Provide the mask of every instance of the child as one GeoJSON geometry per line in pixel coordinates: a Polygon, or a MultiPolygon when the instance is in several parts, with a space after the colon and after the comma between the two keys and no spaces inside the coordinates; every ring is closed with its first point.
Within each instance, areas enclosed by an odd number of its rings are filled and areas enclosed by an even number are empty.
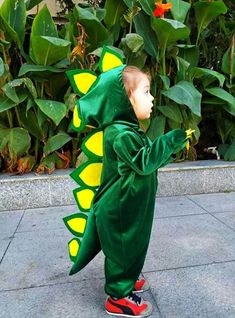
{"type": "Polygon", "coordinates": [[[154,211],[155,197],[157,189],[157,169],[165,165],[171,161],[171,155],[185,147],[186,135],[184,130],[177,129],[157,138],[152,143],[139,126],[138,120],[150,118],[154,99],[150,92],[150,83],[149,76],[133,66],[120,65],[102,74],[94,87],[83,97],[79,101],[79,115],[86,124],[103,129],[104,133],[103,145],[104,149],[101,184],[95,196],[88,219],[86,231],[77,257],[70,273],[74,274],[82,268],[102,249],[105,256],[105,290],[108,295],[105,305],[106,312],[114,316],[137,317],[146,317],[150,315],[152,310],[151,304],[134,293],[145,291],[148,287],[147,283],[144,278],[139,279],[144,262],[149,243],[154,211]]]}

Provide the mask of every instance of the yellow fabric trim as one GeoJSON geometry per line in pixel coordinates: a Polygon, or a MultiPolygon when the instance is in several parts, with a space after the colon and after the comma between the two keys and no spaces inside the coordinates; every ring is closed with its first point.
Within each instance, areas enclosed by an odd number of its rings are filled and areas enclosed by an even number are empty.
{"type": "Polygon", "coordinates": [[[96,155],[101,156],[103,156],[103,131],[99,131],[91,136],[85,143],[85,147],[90,151],[96,155]]]}
{"type": "Polygon", "coordinates": [[[73,125],[77,128],[79,128],[81,125],[81,119],[79,117],[78,110],[77,106],[75,106],[73,114],[73,125]]]}
{"type": "Polygon", "coordinates": [[[75,217],[75,218],[69,220],[68,223],[68,224],[72,230],[76,231],[74,232],[84,233],[85,228],[86,224],[86,219],[82,218],[75,217]]]}
{"type": "Polygon", "coordinates": [[[92,190],[88,189],[83,189],[85,190],[82,190],[78,192],[77,193],[77,199],[82,208],[86,209],[90,209],[92,201],[94,197],[94,192],[92,190]]]}
{"type": "Polygon", "coordinates": [[[81,73],[74,75],[74,81],[78,89],[81,93],[86,94],[90,88],[97,78],[98,77],[90,73],[81,72],[83,73],[81,73]]]}
{"type": "Polygon", "coordinates": [[[87,186],[96,187],[100,185],[101,181],[101,175],[103,163],[91,163],[81,172],[79,176],[82,180],[87,186]]]}
{"type": "Polygon", "coordinates": [[[79,249],[79,245],[77,241],[78,240],[73,239],[69,244],[69,252],[72,257],[75,257],[78,253],[79,249]]]}
{"type": "Polygon", "coordinates": [[[115,55],[108,52],[107,51],[104,55],[102,62],[102,68],[103,72],[105,72],[111,69],[119,66],[124,64],[123,63],[121,59],[120,59],[115,55]]]}

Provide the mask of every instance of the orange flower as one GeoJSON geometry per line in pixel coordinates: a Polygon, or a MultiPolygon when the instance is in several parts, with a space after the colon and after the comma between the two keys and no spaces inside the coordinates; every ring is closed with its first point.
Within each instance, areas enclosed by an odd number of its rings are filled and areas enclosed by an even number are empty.
{"type": "Polygon", "coordinates": [[[172,7],[172,3],[162,4],[162,2],[156,2],[155,5],[156,5],[156,9],[153,11],[153,15],[157,17],[162,17],[160,18],[164,17],[164,14],[169,11],[172,7]]]}

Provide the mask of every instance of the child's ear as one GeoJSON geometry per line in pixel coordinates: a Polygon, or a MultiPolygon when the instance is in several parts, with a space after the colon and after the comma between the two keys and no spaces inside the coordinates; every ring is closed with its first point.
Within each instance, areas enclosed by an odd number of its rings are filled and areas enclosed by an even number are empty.
{"type": "Polygon", "coordinates": [[[131,90],[128,95],[130,102],[132,105],[133,107],[135,102],[134,101],[134,96],[132,90],[131,90]]]}

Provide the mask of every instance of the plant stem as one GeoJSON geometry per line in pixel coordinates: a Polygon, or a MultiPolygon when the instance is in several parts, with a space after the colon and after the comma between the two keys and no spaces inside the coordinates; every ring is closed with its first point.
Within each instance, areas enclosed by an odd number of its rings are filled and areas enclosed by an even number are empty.
{"type": "Polygon", "coordinates": [[[233,75],[234,59],[235,42],[235,33],[232,38],[231,44],[230,59],[230,69],[229,82],[230,86],[229,90],[231,94],[232,81],[233,75]]]}
{"type": "Polygon", "coordinates": [[[23,127],[23,125],[20,118],[19,112],[16,106],[15,108],[16,115],[19,125],[19,127],[23,127]]]}
{"type": "Polygon", "coordinates": [[[165,43],[162,49],[161,55],[162,65],[162,75],[166,75],[166,61],[165,57],[166,49],[166,45],[165,43]]]}
{"type": "Polygon", "coordinates": [[[39,139],[37,138],[36,138],[35,143],[35,154],[34,154],[36,162],[37,162],[38,156],[39,143],[39,139]]]}
{"type": "Polygon", "coordinates": [[[12,115],[10,111],[8,110],[6,111],[7,115],[10,128],[13,128],[13,124],[12,115]]]}
{"type": "Polygon", "coordinates": [[[42,99],[43,98],[44,88],[44,83],[41,83],[41,87],[40,98],[42,99]]]}

